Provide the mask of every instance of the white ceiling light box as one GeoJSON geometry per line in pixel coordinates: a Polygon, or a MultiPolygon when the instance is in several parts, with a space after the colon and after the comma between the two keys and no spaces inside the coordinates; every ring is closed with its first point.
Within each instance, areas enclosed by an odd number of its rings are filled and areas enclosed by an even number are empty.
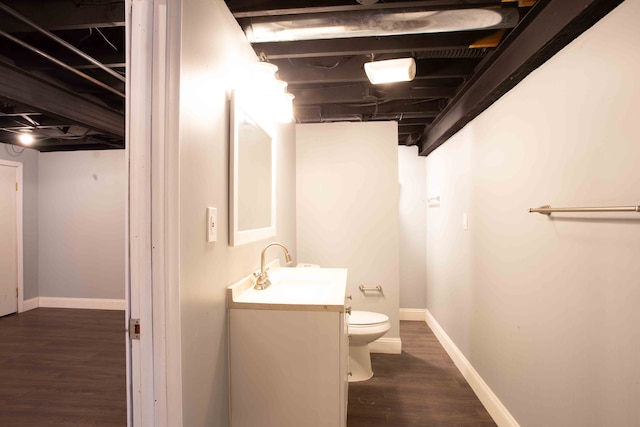
{"type": "Polygon", "coordinates": [[[372,84],[382,84],[387,83],[409,81],[413,80],[416,74],[416,64],[414,58],[402,58],[397,59],[369,62],[364,64],[364,68],[367,76],[372,84]]]}

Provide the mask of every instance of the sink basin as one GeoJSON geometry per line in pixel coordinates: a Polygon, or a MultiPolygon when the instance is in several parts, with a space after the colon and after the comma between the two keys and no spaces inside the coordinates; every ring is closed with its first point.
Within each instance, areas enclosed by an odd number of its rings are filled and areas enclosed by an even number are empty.
{"type": "Polygon", "coordinates": [[[253,288],[253,282],[250,276],[229,287],[231,291],[228,303],[230,308],[241,305],[245,308],[255,308],[259,309],[280,308],[284,305],[291,309],[296,306],[304,307],[314,310],[328,310],[332,307],[343,308],[347,273],[347,269],[319,268],[290,268],[284,267],[272,269],[268,271],[271,284],[267,289],[257,290],[253,288]],[[252,303],[252,307],[245,306],[252,303]]]}
{"type": "Polygon", "coordinates": [[[312,303],[315,301],[324,299],[331,289],[331,283],[324,281],[286,279],[278,281],[272,280],[272,284],[267,289],[261,290],[256,290],[251,288],[244,292],[236,301],[241,302],[259,302],[263,301],[287,303],[312,303]]]}
{"type": "Polygon", "coordinates": [[[282,280],[271,285],[267,290],[272,292],[275,298],[276,297],[293,299],[315,297],[322,297],[331,290],[331,284],[325,281],[316,281],[294,280],[282,280]]]}

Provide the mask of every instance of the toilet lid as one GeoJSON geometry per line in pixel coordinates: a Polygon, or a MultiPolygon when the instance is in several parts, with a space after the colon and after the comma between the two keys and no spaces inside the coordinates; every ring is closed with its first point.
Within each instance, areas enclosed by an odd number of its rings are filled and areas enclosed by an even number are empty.
{"type": "Polygon", "coordinates": [[[352,311],[349,317],[349,325],[369,325],[383,323],[389,320],[388,316],[383,314],[379,313],[364,311],[352,311]]]}

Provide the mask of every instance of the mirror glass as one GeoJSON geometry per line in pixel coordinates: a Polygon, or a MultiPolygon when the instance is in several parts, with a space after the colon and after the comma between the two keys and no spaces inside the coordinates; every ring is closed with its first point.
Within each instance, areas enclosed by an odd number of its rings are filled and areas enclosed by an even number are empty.
{"type": "Polygon", "coordinates": [[[236,96],[232,96],[231,103],[231,117],[230,182],[230,245],[235,246],[275,236],[275,145],[272,137],[247,111],[236,96]]]}

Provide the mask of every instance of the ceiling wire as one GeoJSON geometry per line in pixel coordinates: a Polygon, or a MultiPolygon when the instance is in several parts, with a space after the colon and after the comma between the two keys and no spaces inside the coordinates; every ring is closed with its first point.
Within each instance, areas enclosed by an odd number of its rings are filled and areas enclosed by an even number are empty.
{"type": "Polygon", "coordinates": [[[95,27],[96,30],[108,45],[112,47],[115,51],[118,51],[118,48],[112,43],[108,40],[108,39],[99,28],[95,27]]]}
{"type": "Polygon", "coordinates": [[[101,30],[97,27],[91,27],[88,29],[89,33],[78,41],[78,44],[82,44],[85,40],[89,39],[93,34],[93,30],[95,29],[96,31],[108,45],[116,51],[118,51],[118,48],[110,41],[108,39],[101,30]]]}
{"type": "Polygon", "coordinates": [[[309,68],[328,69],[334,69],[341,65],[344,61],[343,59],[338,60],[338,61],[331,65],[327,65],[313,64],[308,62],[304,62],[301,64],[297,64],[291,59],[293,58],[287,58],[288,61],[291,65],[298,66],[302,65],[309,68]]]}
{"type": "Polygon", "coordinates": [[[376,107],[381,104],[384,104],[392,102],[394,100],[379,100],[379,98],[376,102],[362,103],[352,104],[354,103],[345,103],[341,105],[357,108],[360,107],[367,107],[376,106],[376,107]]]}
{"type": "MultiPolygon", "coordinates": [[[[126,80],[123,77],[89,55],[51,32],[46,30],[1,2],[0,3],[0,10],[1,10],[29,26],[33,28],[37,31],[80,56],[123,82],[126,80]]],[[[35,51],[33,47],[25,43],[27,48],[33,51],[35,51]]],[[[12,37],[2,30],[3,35],[8,38],[12,37]]]]}
{"type": "MultiPolygon", "coordinates": [[[[69,71],[123,98],[125,98],[125,94],[102,82],[76,69],[62,61],[61,61],[39,49],[17,38],[2,30],[0,30],[0,35],[27,49],[60,66],[69,71]]],[[[114,73],[113,71],[109,69],[110,73],[114,73]]],[[[2,3],[0,3],[1,8],[2,3]]]]}
{"type": "Polygon", "coordinates": [[[81,38],[78,42],[78,44],[82,44],[85,40],[89,39],[93,34],[93,28],[91,27],[87,30],[89,30],[89,32],[85,37],[81,38]]]}

